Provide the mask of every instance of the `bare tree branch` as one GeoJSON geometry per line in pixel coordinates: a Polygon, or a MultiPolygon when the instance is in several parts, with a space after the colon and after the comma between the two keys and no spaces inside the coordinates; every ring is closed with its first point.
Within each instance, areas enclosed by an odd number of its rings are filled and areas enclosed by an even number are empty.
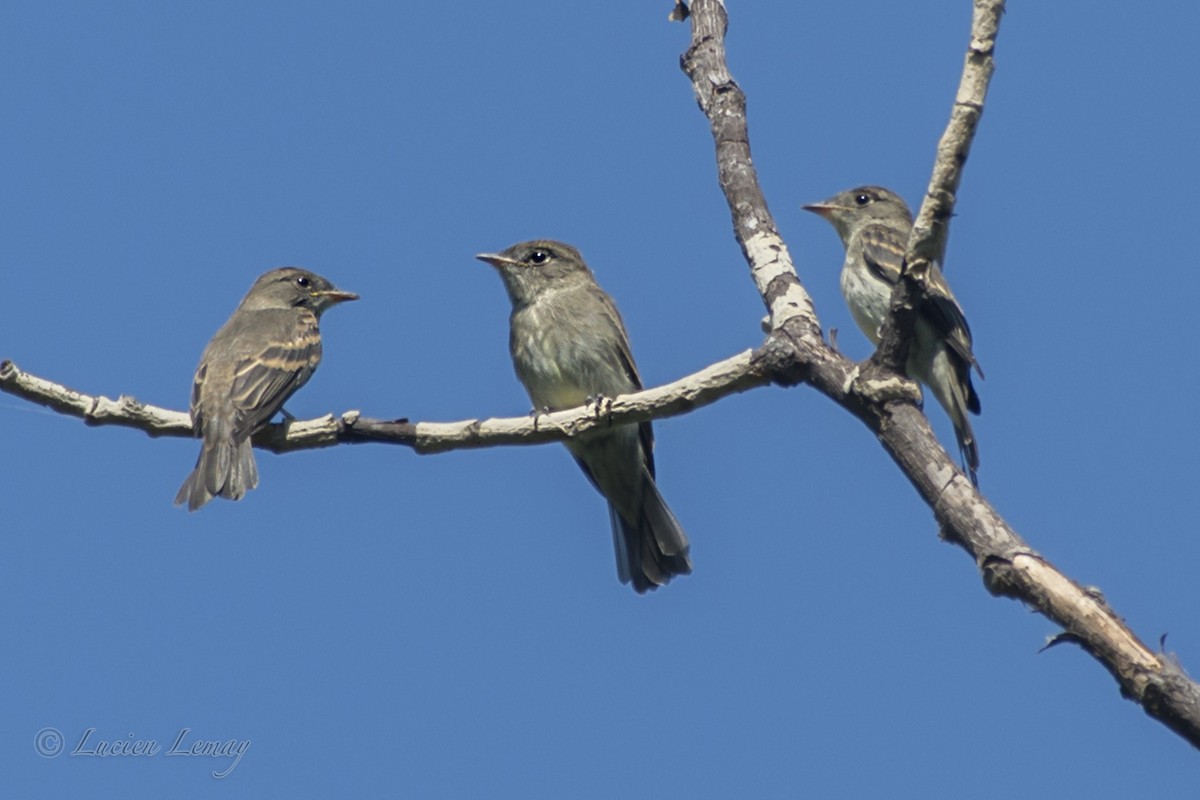
{"type": "Polygon", "coordinates": [[[1005,10],[1005,0],[975,0],[970,40],[959,85],[947,127],[938,143],[935,161],[926,195],[915,220],[908,247],[908,259],[911,264],[918,258],[942,264],[948,240],[949,222],[953,212],[962,172],[983,111],[987,91],[994,68],[993,56],[1001,19],[1005,10]]]}
{"type": "MultiPolygon", "coordinates": [[[[576,409],[512,418],[473,420],[443,423],[376,420],[364,417],[357,410],[310,420],[273,424],[254,435],[253,445],[278,453],[327,447],[339,444],[374,442],[406,446],[421,454],[503,445],[528,445],[568,439],[597,428],[683,414],[732,394],[769,383],[770,350],[754,352],[748,350],[669,384],[633,394],[607,398],[576,409]]],[[[0,362],[0,390],[82,420],[89,425],[116,425],[138,429],[152,436],[194,437],[188,413],[145,404],[123,394],[115,401],[106,397],[88,395],[22,371],[11,360],[0,362]]]]}
{"type": "MultiPolygon", "coordinates": [[[[989,592],[1023,601],[1063,628],[1062,640],[1077,643],[1115,676],[1123,695],[1139,702],[1145,710],[1196,746],[1200,746],[1200,688],[1168,657],[1156,654],[1140,641],[1094,589],[1086,589],[1070,580],[1024,542],[970,484],[937,441],[913,399],[912,386],[876,358],[857,367],[826,345],[809,297],[800,284],[758,184],[750,154],[744,95],[726,68],[724,44],[727,16],[721,0],[696,0],[691,5],[692,39],[681,61],[714,135],[719,181],[731,211],[734,230],[771,317],[775,376],[791,375],[810,384],[866,422],[933,511],[943,537],[965,549],[974,558],[989,592]]],[[[927,261],[939,260],[945,248],[947,225],[966,156],[982,110],[1003,3],[999,0],[976,0],[970,47],[950,123],[940,143],[932,180],[909,247],[927,261]]],[[[892,298],[894,315],[921,292],[922,272],[918,267],[892,298]]],[[[902,316],[889,322],[894,340],[913,324],[902,316]]]]}

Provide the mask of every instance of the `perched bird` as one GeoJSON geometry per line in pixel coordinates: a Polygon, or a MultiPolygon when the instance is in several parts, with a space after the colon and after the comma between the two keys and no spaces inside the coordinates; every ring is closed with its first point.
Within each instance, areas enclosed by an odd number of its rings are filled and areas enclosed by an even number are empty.
{"type": "MultiPolygon", "coordinates": [[[[575,248],[556,241],[540,240],[516,244],[500,253],[481,254],[476,257],[498,269],[511,301],[510,348],[517,376],[524,385],[537,411],[567,409],[642,389],[621,316],[575,248]]],[[[608,501],[619,579],[641,593],[666,584],[673,576],[691,573],[688,538],[656,487],[651,423],[647,422],[598,430],[565,443],[588,478],[608,501]]]]}
{"type": "Polygon", "coordinates": [[[268,424],[291,395],[307,382],[322,359],[322,347],[318,321],[322,313],[333,305],[358,298],[356,294],[336,289],[327,279],[301,268],[286,267],[269,271],[258,278],[227,322],[219,329],[205,349],[195,373],[190,404],[193,429],[204,441],[194,470],[183,483],[174,501],[177,506],[186,502],[190,512],[199,509],[216,495],[235,501],[259,484],[250,438],[258,430],[268,424]]]}
{"type": "MultiPolygon", "coordinates": [[[[841,291],[857,325],[874,344],[879,344],[881,327],[887,317],[892,290],[900,278],[903,259],[913,222],[911,212],[901,197],[884,187],[866,186],[846,190],[826,200],[802,207],[831,222],[847,250],[840,280],[841,291]]],[[[927,295],[918,306],[914,340],[910,344],[906,373],[929,387],[954,424],[959,449],[972,482],[977,484],[978,447],[967,413],[980,414],[980,402],[970,376],[972,366],[984,377],[972,351],[972,338],[966,319],[936,263],[930,267],[927,295]]]]}

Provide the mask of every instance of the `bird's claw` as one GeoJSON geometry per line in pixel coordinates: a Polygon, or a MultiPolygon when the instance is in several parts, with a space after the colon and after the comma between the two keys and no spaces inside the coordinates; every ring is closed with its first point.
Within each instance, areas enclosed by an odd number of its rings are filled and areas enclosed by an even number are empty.
{"type": "Polygon", "coordinates": [[[544,406],[540,409],[535,407],[529,413],[533,420],[533,425],[535,433],[538,429],[538,421],[540,416],[544,414],[548,415],[552,412],[548,406],[544,406]]]}
{"type": "Polygon", "coordinates": [[[596,395],[587,397],[584,405],[593,406],[594,417],[598,422],[604,414],[611,420],[613,399],[601,394],[596,395]]]}

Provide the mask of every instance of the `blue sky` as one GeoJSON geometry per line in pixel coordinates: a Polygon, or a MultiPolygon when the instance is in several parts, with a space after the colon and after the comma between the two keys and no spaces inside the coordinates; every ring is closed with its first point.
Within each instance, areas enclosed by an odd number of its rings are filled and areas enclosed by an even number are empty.
{"type": "MultiPolygon", "coordinates": [[[[559,445],[418,456],[404,449],[372,445],[259,457],[262,485],[240,503],[215,502],[192,516],[170,505],[198,450],[195,442],[85,425],[0,395],[0,488],[8,553],[0,565],[4,779],[13,797],[116,796],[616,797],[1009,796],[1016,780],[1045,796],[1194,798],[1200,771],[1193,749],[1126,701],[1100,666],[1070,646],[1037,653],[1054,626],[1013,602],[989,597],[964,552],[938,541],[932,517],[863,425],[810,389],[760,389],[657,425],[659,485],[691,537],[695,573],[645,598],[616,582],[605,506],[559,445]],[[157,741],[150,757],[69,756],[89,728],[90,741],[157,741]],[[250,742],[234,769],[230,758],[166,756],[183,730],[185,741],[250,742]],[[53,726],[67,752],[43,759],[34,737],[53,726]]],[[[522,415],[530,408],[507,357],[507,301],[497,276],[471,256],[543,235],[577,244],[622,310],[645,382],[659,385],[759,343],[762,312],[715,181],[711,136],[678,64],[689,29],[666,21],[670,3],[461,2],[444,4],[7,4],[0,13],[0,269],[5,285],[0,357],[82,390],[184,409],[199,351],[261,271],[304,264],[364,298],[325,317],[326,362],[288,408],[300,418],[357,408],[369,416],[437,420],[522,415]]],[[[1200,10],[1189,3],[1152,16],[1121,3],[1012,3],[1003,24],[990,100],[962,184],[945,270],[971,322],[982,364],[981,489],[1015,528],[1070,577],[1097,586],[1147,643],[1164,634],[1187,668],[1200,666],[1194,376],[1196,142],[1200,136],[1192,42],[1200,10]]],[[[837,294],[840,245],[830,227],[798,207],[858,183],[881,183],[918,202],[957,83],[969,26],[970,3],[731,3],[730,68],[748,95],[753,154],[769,203],[822,320],[853,358],[870,354],[837,294]]],[[[953,443],[945,416],[931,403],[934,429],[953,443]]]]}

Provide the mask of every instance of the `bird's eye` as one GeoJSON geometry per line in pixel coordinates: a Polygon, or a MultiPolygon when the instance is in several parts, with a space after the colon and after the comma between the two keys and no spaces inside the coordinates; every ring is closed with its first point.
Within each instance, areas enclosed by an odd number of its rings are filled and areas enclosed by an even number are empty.
{"type": "Polygon", "coordinates": [[[868,205],[873,199],[870,195],[864,192],[861,192],[855,195],[854,201],[858,207],[862,207],[868,205]]]}
{"type": "Polygon", "coordinates": [[[311,280],[306,276],[300,274],[295,280],[297,286],[307,289],[311,286],[311,280]]]}
{"type": "Polygon", "coordinates": [[[550,258],[550,253],[545,250],[539,249],[534,251],[529,255],[529,260],[532,264],[539,265],[545,264],[550,258]]]}

